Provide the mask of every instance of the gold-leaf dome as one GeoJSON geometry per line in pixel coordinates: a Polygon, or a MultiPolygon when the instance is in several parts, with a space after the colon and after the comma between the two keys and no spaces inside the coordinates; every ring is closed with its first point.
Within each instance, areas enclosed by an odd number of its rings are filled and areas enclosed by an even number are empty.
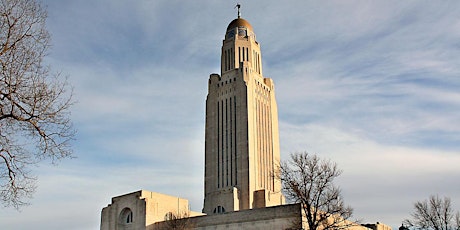
{"type": "Polygon", "coordinates": [[[228,31],[235,28],[236,27],[245,27],[250,30],[253,31],[253,29],[250,23],[246,20],[242,18],[239,18],[235,19],[228,25],[227,30],[228,31]]]}

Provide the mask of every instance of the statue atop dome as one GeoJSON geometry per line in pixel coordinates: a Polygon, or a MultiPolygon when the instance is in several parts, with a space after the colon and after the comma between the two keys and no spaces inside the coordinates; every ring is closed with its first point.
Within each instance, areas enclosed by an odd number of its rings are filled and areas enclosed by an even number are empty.
{"type": "Polygon", "coordinates": [[[236,6],[234,7],[237,8],[238,8],[238,14],[237,15],[239,19],[241,16],[240,10],[241,6],[238,2],[236,6]]]}

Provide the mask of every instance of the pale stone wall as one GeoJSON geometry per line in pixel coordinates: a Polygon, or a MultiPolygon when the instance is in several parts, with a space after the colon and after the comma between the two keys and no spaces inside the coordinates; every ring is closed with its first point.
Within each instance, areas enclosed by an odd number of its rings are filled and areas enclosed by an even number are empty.
{"type": "Polygon", "coordinates": [[[189,208],[189,204],[187,199],[171,196],[167,195],[143,190],[142,193],[143,197],[146,201],[147,206],[146,211],[146,221],[147,225],[152,224],[152,223],[165,220],[166,214],[171,214],[181,216],[190,216],[189,208]]]}
{"type": "MultiPolygon", "coordinates": [[[[253,229],[276,230],[293,228],[296,223],[302,223],[303,229],[308,229],[305,216],[299,204],[282,205],[270,207],[258,208],[213,215],[206,215],[202,213],[194,212],[189,211],[189,205],[188,200],[181,198],[153,192],[143,190],[111,198],[112,202],[101,211],[101,230],[145,230],[168,229],[172,224],[165,222],[165,217],[170,213],[179,217],[189,217],[183,219],[188,229],[203,230],[253,229]],[[132,211],[131,222],[127,223],[129,219],[129,215],[125,215],[127,210],[132,211]]],[[[350,224],[349,230],[392,230],[389,226],[380,223],[374,224],[358,225],[346,220],[346,225],[350,224]]],[[[262,202],[267,193],[262,190],[257,192],[262,202]]]]}
{"type": "Polygon", "coordinates": [[[164,221],[166,216],[170,213],[177,216],[197,216],[203,214],[195,212],[190,212],[188,200],[159,193],[142,190],[139,191],[119,196],[112,198],[112,203],[103,209],[101,215],[101,230],[115,230],[146,229],[146,226],[149,226],[156,222],[164,221]],[[129,210],[132,211],[132,220],[127,219],[128,217],[123,215],[125,210],[129,210]]]}
{"type": "MultiPolygon", "coordinates": [[[[272,207],[256,209],[245,210],[221,214],[196,217],[189,218],[188,226],[190,229],[201,230],[230,230],[235,229],[256,230],[260,229],[269,230],[281,230],[290,228],[302,218],[300,205],[296,204],[284,205],[272,207]]],[[[168,223],[162,222],[153,225],[153,229],[165,229],[168,223]]]]}
{"type": "Polygon", "coordinates": [[[112,203],[103,209],[101,215],[101,230],[132,230],[143,229],[146,225],[145,221],[146,217],[146,205],[144,200],[140,199],[141,195],[141,191],[139,191],[112,198],[112,203]],[[121,214],[124,209],[130,209],[132,212],[132,221],[128,224],[126,220],[121,214]]]}

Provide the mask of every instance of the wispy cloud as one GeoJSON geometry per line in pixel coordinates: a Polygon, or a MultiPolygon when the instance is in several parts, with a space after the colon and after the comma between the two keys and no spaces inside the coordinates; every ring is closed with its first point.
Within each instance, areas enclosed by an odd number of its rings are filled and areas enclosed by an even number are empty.
{"type": "Polygon", "coordinates": [[[335,161],[344,172],[339,181],[348,204],[356,208],[355,216],[366,221],[379,221],[397,226],[404,218],[409,218],[413,202],[424,199],[430,194],[441,194],[450,197],[454,200],[460,200],[460,187],[456,186],[454,181],[460,176],[460,171],[457,166],[460,161],[460,156],[457,151],[449,151],[423,148],[405,147],[377,143],[369,139],[352,134],[349,130],[341,130],[332,126],[314,124],[306,125],[296,125],[281,123],[280,135],[282,143],[282,159],[287,159],[289,153],[305,150],[335,161]]]}
{"type": "MultiPolygon", "coordinates": [[[[355,207],[356,217],[371,221],[378,221],[398,227],[402,219],[409,217],[413,202],[434,193],[450,196],[453,201],[459,201],[460,188],[454,184],[460,175],[458,168],[460,133],[460,55],[460,3],[453,1],[442,2],[418,1],[342,1],[312,2],[292,0],[288,1],[243,1],[242,16],[252,24],[262,48],[264,75],[275,80],[280,117],[280,134],[283,160],[292,152],[305,150],[317,153],[338,163],[344,172],[340,179],[347,203],[355,207]]],[[[137,1],[112,0],[90,1],[44,1],[48,6],[49,15],[48,26],[53,36],[53,50],[47,61],[56,69],[68,74],[75,89],[75,98],[78,102],[73,111],[72,116],[79,131],[76,147],[76,159],[63,161],[58,167],[42,166],[36,170],[40,175],[39,188],[32,205],[19,213],[1,209],[0,216],[8,212],[9,219],[1,218],[0,229],[38,227],[61,230],[63,226],[72,226],[76,229],[98,228],[101,208],[108,204],[111,197],[140,189],[145,189],[189,198],[194,210],[200,211],[203,197],[204,127],[205,100],[209,73],[220,72],[220,50],[226,26],[235,17],[234,2],[205,0],[196,2],[143,0],[137,1]]]]}

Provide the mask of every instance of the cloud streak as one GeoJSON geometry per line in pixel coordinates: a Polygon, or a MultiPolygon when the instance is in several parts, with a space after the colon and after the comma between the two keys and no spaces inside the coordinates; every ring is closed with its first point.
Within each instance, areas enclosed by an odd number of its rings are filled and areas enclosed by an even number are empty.
{"type": "MultiPolygon", "coordinates": [[[[402,220],[409,217],[413,202],[435,194],[450,196],[456,208],[460,210],[460,187],[454,182],[459,178],[460,144],[460,61],[458,41],[460,36],[460,3],[452,1],[437,3],[426,1],[346,1],[310,2],[291,0],[286,2],[274,1],[259,1],[243,2],[242,16],[252,24],[262,48],[264,75],[275,80],[280,124],[282,159],[286,159],[291,152],[308,150],[337,162],[344,172],[339,181],[347,203],[354,207],[356,216],[370,222],[379,221],[398,228],[402,220]]],[[[49,15],[48,26],[53,36],[53,50],[47,61],[56,69],[68,74],[75,89],[76,104],[72,116],[79,131],[75,145],[76,159],[63,161],[57,168],[46,163],[35,170],[39,173],[39,189],[31,205],[19,213],[8,209],[0,210],[0,225],[1,229],[23,229],[39,227],[45,229],[97,229],[100,221],[100,210],[109,203],[111,197],[141,189],[145,189],[188,198],[194,211],[202,208],[203,193],[205,100],[209,73],[220,73],[220,50],[226,26],[236,15],[233,2],[204,0],[199,2],[141,0],[136,2],[120,0],[82,1],[47,1],[49,15]]]]}

